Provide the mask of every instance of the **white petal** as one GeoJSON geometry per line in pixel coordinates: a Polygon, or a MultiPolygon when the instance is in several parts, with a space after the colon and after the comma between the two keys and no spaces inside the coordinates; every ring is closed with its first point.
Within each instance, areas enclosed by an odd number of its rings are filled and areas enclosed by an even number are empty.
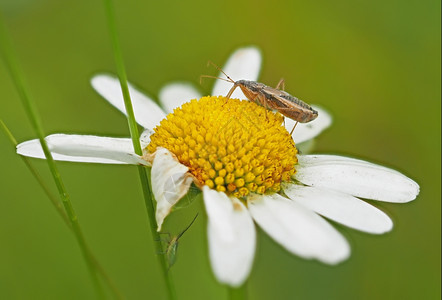
{"type": "Polygon", "coordinates": [[[191,84],[183,83],[174,83],[166,85],[162,88],[159,94],[159,99],[163,107],[167,113],[171,113],[175,108],[179,107],[183,104],[193,99],[197,99],[201,98],[200,94],[191,84]]]}
{"type": "MultiPolygon", "coordinates": [[[[255,47],[247,47],[239,49],[232,54],[223,68],[224,72],[235,81],[240,80],[249,80],[256,81],[258,78],[262,60],[260,51],[255,47]]],[[[232,88],[233,84],[222,80],[216,80],[212,95],[217,96],[219,95],[226,96],[229,90],[232,88]]],[[[231,97],[232,98],[247,99],[239,88],[237,88],[231,97]]],[[[225,78],[225,77],[221,72],[218,77],[225,78]]]]}
{"type": "Polygon", "coordinates": [[[157,202],[156,215],[156,219],[158,226],[158,231],[160,231],[163,222],[166,216],[170,213],[171,209],[187,192],[192,182],[192,178],[189,176],[187,167],[179,163],[167,149],[158,147],[155,153],[155,157],[152,166],[151,175],[152,185],[152,189],[155,199],[157,202]]]}
{"type": "Polygon", "coordinates": [[[150,136],[154,133],[151,129],[147,128],[142,133],[140,137],[140,144],[142,149],[145,149],[148,145],[150,142],[150,136]]]}
{"type": "Polygon", "coordinates": [[[385,213],[371,205],[361,200],[350,195],[322,188],[308,187],[292,184],[287,184],[284,188],[284,193],[292,200],[330,219],[349,227],[362,231],[374,234],[381,234],[390,231],[393,226],[393,222],[385,213]]]}
{"type": "MultiPolygon", "coordinates": [[[[79,162],[114,164],[139,164],[148,165],[150,164],[134,153],[131,139],[125,138],[115,138],[84,135],[53,134],[45,138],[49,148],[55,160],[79,162]]],[[[46,159],[41,146],[39,140],[35,139],[21,143],[17,147],[17,153],[26,156],[46,159]]]]}
{"type": "Polygon", "coordinates": [[[256,238],[255,230],[252,219],[245,205],[235,198],[230,198],[224,193],[215,191],[204,185],[203,190],[205,206],[208,216],[208,230],[209,252],[212,268],[218,280],[223,283],[233,286],[240,286],[247,278],[252,267],[255,250],[256,238]]]}
{"type": "MultiPolygon", "coordinates": [[[[325,110],[317,106],[312,105],[313,108],[318,111],[318,117],[314,120],[308,123],[298,123],[292,134],[293,141],[298,144],[314,138],[320,134],[324,130],[330,126],[332,122],[332,118],[330,114],[325,110]]],[[[288,132],[291,132],[296,121],[285,117],[285,126],[288,132]]]]}
{"type": "MultiPolygon", "coordinates": [[[[161,108],[152,100],[129,84],[129,90],[133,107],[135,118],[138,124],[142,125],[143,127],[152,129],[159,124],[161,120],[165,118],[165,114],[161,108]]],[[[126,114],[126,108],[125,110],[124,100],[119,80],[113,76],[104,74],[93,76],[91,83],[94,89],[104,98],[123,113],[126,114]]]]}
{"type": "Polygon", "coordinates": [[[348,258],[350,254],[350,248],[348,243],[344,237],[325,220],[310,210],[295,202],[276,194],[265,196],[253,194],[248,197],[248,208],[254,220],[277,242],[289,251],[306,259],[317,259],[322,262],[329,264],[336,264],[348,258]]]}
{"type": "Polygon", "coordinates": [[[364,161],[340,156],[328,155],[298,155],[298,162],[297,171],[294,177],[301,182],[307,185],[327,188],[346,193],[359,197],[381,201],[402,203],[414,200],[419,192],[419,185],[409,178],[394,170],[364,161]]]}

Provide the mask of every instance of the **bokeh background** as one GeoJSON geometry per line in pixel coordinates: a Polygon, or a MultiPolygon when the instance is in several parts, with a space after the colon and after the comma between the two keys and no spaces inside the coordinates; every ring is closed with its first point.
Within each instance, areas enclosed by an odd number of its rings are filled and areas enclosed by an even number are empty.
{"type": "MultiPolygon", "coordinates": [[[[441,152],[440,85],[440,0],[310,1],[156,1],[115,0],[119,29],[129,79],[155,98],[162,86],[168,82],[178,80],[191,81],[208,95],[214,82],[210,79],[199,85],[199,75],[218,73],[205,65],[209,59],[222,65],[235,48],[252,44],[261,47],[264,58],[260,81],[274,86],[282,76],[286,81],[286,90],[306,101],[326,107],[334,117],[333,125],[316,140],[316,152],[341,154],[365,159],[395,168],[414,179],[421,185],[421,192],[417,200],[407,204],[373,203],[394,218],[394,231],[379,237],[338,226],[352,245],[352,257],[335,268],[289,255],[260,230],[256,259],[248,286],[250,299],[440,299],[440,156],[441,152]]],[[[129,136],[125,118],[96,94],[88,83],[92,75],[101,71],[115,72],[102,1],[1,0],[0,4],[32,95],[37,103],[47,134],[59,132],[119,136],[129,136]]],[[[0,299],[93,299],[95,295],[86,267],[74,238],[55,211],[4,135],[0,133],[0,299]]],[[[150,235],[137,172],[135,167],[60,162],[58,165],[91,248],[127,299],[164,299],[165,292],[150,235]]],[[[181,240],[177,262],[171,271],[175,279],[179,299],[226,299],[227,289],[216,282],[211,272],[207,255],[206,218],[201,201],[195,201],[187,208],[176,211],[167,220],[165,230],[176,234],[200,211],[200,217],[181,240]]],[[[21,142],[35,137],[4,64],[0,64],[0,105],[1,117],[21,142]]],[[[47,181],[53,186],[45,161],[32,160],[47,181]]]]}

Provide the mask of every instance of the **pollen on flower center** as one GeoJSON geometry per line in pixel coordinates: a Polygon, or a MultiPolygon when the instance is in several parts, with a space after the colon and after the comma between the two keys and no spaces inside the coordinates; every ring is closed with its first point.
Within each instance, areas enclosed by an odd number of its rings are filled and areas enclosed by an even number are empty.
{"type": "Polygon", "coordinates": [[[165,147],[174,154],[182,164],[187,166],[191,174],[197,179],[200,184],[237,197],[245,196],[251,192],[262,194],[266,192],[276,192],[280,190],[281,181],[287,181],[295,172],[297,150],[292,139],[283,125],[283,117],[249,101],[219,97],[204,97],[199,100],[193,100],[176,109],[154,129],[155,133],[151,137],[151,141],[147,148],[150,153],[154,153],[157,147],[165,147]]]}

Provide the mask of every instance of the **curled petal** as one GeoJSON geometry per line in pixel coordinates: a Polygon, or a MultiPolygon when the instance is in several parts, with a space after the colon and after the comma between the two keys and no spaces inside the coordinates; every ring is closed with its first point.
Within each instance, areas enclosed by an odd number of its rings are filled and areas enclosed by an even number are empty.
{"type": "Polygon", "coordinates": [[[178,162],[168,150],[164,148],[158,147],[156,151],[152,166],[151,175],[152,185],[152,189],[155,199],[157,202],[156,215],[156,219],[158,226],[158,231],[160,231],[165,218],[170,212],[172,208],[187,192],[193,180],[188,173],[188,168],[178,162]]]}
{"type": "Polygon", "coordinates": [[[306,259],[317,259],[323,263],[332,264],[336,264],[348,258],[350,254],[350,248],[348,242],[341,234],[322,218],[315,213],[301,205],[277,194],[269,195],[258,195],[256,194],[248,197],[248,208],[253,218],[267,234],[286,249],[292,253],[300,256],[306,259]]]}
{"type": "Polygon", "coordinates": [[[204,185],[203,190],[205,206],[208,216],[208,230],[209,252],[212,268],[218,280],[232,286],[240,286],[247,278],[251,269],[255,252],[256,234],[252,219],[245,205],[235,198],[230,198],[224,193],[215,191],[204,185]]]}
{"type": "MultiPolygon", "coordinates": [[[[136,122],[146,128],[152,129],[158,125],[161,120],[165,118],[165,114],[161,108],[156,103],[141,92],[129,84],[129,91],[133,107],[136,122]]],[[[101,74],[93,77],[91,83],[94,89],[111,104],[126,115],[126,111],[122,92],[119,80],[113,76],[105,74],[101,74]]]]}
{"type": "MultiPolygon", "coordinates": [[[[82,135],[54,134],[45,138],[49,148],[55,160],[92,163],[115,164],[134,164],[151,165],[134,153],[131,139],[125,138],[116,138],[82,135]]],[[[38,139],[34,139],[17,145],[17,153],[21,155],[26,156],[45,159],[45,155],[38,139]]]]}
{"type": "MultiPolygon", "coordinates": [[[[293,141],[298,144],[314,138],[331,125],[332,121],[331,115],[324,109],[317,106],[312,105],[313,108],[318,111],[318,117],[314,120],[308,123],[298,123],[292,134],[293,141]]],[[[296,122],[296,121],[285,117],[285,126],[288,132],[291,132],[296,122]]]]}
{"type": "Polygon", "coordinates": [[[419,192],[419,185],[409,178],[394,170],[381,166],[360,160],[332,155],[298,155],[298,162],[297,171],[293,177],[304,184],[311,186],[328,188],[329,189],[339,191],[358,197],[382,201],[391,202],[402,203],[411,201],[415,199],[419,192]]]}
{"type": "Polygon", "coordinates": [[[140,144],[142,149],[145,149],[148,145],[150,142],[150,136],[154,133],[152,129],[146,128],[142,133],[140,137],[140,144]]]}
{"type": "MultiPolygon", "coordinates": [[[[232,54],[223,68],[224,72],[235,81],[240,80],[249,80],[256,81],[258,78],[262,60],[260,50],[255,47],[245,47],[237,50],[232,54]]],[[[230,90],[234,84],[220,80],[217,80],[213,90],[212,95],[219,96],[217,95],[226,96],[229,90],[230,90]]],[[[247,99],[239,88],[237,88],[230,98],[247,99]]],[[[220,73],[218,77],[225,78],[224,74],[220,73]]]]}
{"type": "Polygon", "coordinates": [[[359,199],[347,194],[327,189],[315,187],[309,187],[292,184],[287,184],[284,188],[284,193],[292,200],[332,220],[352,228],[369,233],[376,234],[381,234],[390,231],[393,227],[393,222],[385,213],[373,206],[359,199]]]}
{"type": "Polygon", "coordinates": [[[186,83],[172,83],[163,87],[160,91],[159,95],[159,99],[163,107],[167,113],[171,113],[175,108],[179,107],[183,104],[193,99],[199,99],[201,96],[199,92],[190,84],[186,83]]]}

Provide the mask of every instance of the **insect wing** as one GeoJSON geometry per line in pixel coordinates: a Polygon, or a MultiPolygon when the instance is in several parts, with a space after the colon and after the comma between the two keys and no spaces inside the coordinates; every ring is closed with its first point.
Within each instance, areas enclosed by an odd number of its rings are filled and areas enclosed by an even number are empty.
{"type": "Polygon", "coordinates": [[[263,93],[269,101],[267,102],[271,108],[276,110],[285,116],[299,122],[304,123],[314,120],[319,114],[310,106],[301,100],[295,97],[284,91],[283,91],[269,87],[265,89],[264,88],[263,93]]]}
{"type": "Polygon", "coordinates": [[[178,240],[174,238],[169,244],[166,253],[168,261],[169,269],[176,261],[176,257],[178,245],[178,240]]]}
{"type": "Polygon", "coordinates": [[[176,258],[178,246],[178,242],[181,237],[192,225],[198,216],[198,212],[192,221],[181,233],[176,236],[172,238],[168,244],[166,251],[166,254],[168,262],[169,268],[176,262],[176,258]]]}

